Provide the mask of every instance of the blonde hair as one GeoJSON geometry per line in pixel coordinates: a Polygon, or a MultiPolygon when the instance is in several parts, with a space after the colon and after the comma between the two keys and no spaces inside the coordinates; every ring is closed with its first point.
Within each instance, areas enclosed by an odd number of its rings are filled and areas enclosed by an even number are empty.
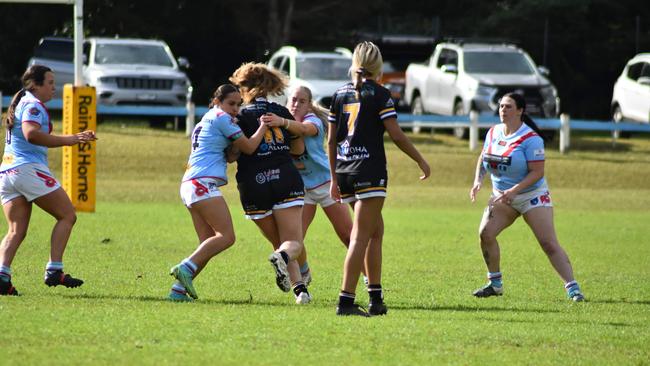
{"type": "Polygon", "coordinates": [[[233,84],[239,87],[243,99],[245,103],[249,103],[258,97],[265,97],[269,95],[276,96],[281,95],[288,84],[287,77],[279,71],[272,69],[261,63],[255,63],[249,62],[241,65],[232,75],[229,79],[233,84]]]}
{"type": "Polygon", "coordinates": [[[308,87],[303,85],[299,85],[292,90],[291,95],[300,90],[303,91],[307,94],[308,100],[310,104],[310,111],[316,115],[322,122],[327,122],[328,111],[313,100],[312,92],[308,87]]]}
{"type": "Polygon", "coordinates": [[[365,41],[358,44],[355,48],[352,57],[352,64],[350,68],[350,72],[356,90],[359,91],[362,83],[362,79],[365,78],[377,79],[382,73],[383,59],[379,48],[373,42],[365,41]]]}

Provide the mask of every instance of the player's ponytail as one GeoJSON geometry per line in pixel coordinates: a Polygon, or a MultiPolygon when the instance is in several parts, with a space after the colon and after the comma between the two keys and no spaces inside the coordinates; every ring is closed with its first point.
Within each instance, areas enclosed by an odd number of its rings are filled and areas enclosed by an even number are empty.
{"type": "Polygon", "coordinates": [[[380,50],[374,43],[365,41],[360,43],[356,46],[352,56],[352,64],[350,70],[350,72],[358,97],[364,78],[378,79],[381,76],[383,64],[383,59],[380,50]]]}
{"type": "Polygon", "coordinates": [[[26,70],[21,79],[23,86],[21,90],[16,93],[12,99],[5,118],[3,124],[7,130],[13,128],[15,121],[15,109],[20,101],[27,91],[32,91],[35,86],[42,86],[44,82],[46,73],[51,72],[51,68],[41,65],[32,65],[26,70]]]}

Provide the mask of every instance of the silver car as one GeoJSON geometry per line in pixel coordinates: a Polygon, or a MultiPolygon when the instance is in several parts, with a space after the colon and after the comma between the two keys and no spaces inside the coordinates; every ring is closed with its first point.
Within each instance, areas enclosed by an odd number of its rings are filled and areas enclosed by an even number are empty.
{"type": "MultiPolygon", "coordinates": [[[[191,96],[192,88],[189,78],[178,66],[187,67],[189,64],[186,59],[180,57],[177,63],[166,42],[155,40],[107,38],[88,38],[84,44],[84,61],[83,74],[85,83],[96,87],[98,102],[105,105],[152,105],[183,106],[191,96]]],[[[48,37],[40,41],[29,64],[42,64],[50,67],[55,71],[57,84],[57,95],[61,96],[62,84],[73,81],[72,50],[73,44],[71,39],[48,37]]]]}

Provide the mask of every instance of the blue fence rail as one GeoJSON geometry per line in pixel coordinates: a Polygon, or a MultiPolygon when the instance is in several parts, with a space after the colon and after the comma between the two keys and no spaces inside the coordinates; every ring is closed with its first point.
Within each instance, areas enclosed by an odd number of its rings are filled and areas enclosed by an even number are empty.
{"type": "MultiPolygon", "coordinates": [[[[468,128],[470,132],[470,149],[474,150],[477,146],[478,128],[488,128],[500,122],[497,116],[490,114],[471,113],[470,115],[460,116],[425,115],[398,114],[398,123],[404,128],[409,128],[418,133],[423,128],[433,129],[440,128],[468,128]]],[[[570,146],[570,130],[601,131],[612,132],[613,142],[614,144],[620,132],[633,132],[650,133],[650,124],[642,124],[630,122],[615,123],[611,121],[604,121],[569,119],[568,115],[562,115],[561,118],[549,119],[534,119],[541,129],[558,130],[560,134],[560,151],[565,152],[570,146]]],[[[186,131],[189,133],[193,127],[196,117],[200,117],[208,111],[208,107],[196,107],[192,104],[185,107],[157,106],[109,106],[101,104],[97,106],[97,115],[154,116],[164,116],[181,117],[186,119],[186,131]]],[[[55,99],[45,104],[52,110],[62,110],[62,99],[55,99]]],[[[3,96],[0,100],[0,106],[5,110],[10,103],[12,96],[3,96]]]]}

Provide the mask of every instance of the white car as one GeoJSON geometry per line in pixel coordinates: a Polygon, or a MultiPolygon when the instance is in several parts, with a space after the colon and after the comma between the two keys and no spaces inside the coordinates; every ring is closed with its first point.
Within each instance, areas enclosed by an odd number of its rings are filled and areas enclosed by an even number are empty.
{"type": "Polygon", "coordinates": [[[270,99],[285,106],[289,90],[298,85],[307,86],[312,92],[313,99],[324,107],[329,108],[333,94],[339,87],[350,81],[348,71],[351,65],[352,53],[346,48],[337,48],[332,52],[312,52],[302,51],[292,46],[284,46],[272,55],[267,64],[271,67],[281,71],[289,77],[290,82],[288,90],[282,95],[278,97],[271,97],[270,99]]]}
{"type": "Polygon", "coordinates": [[[629,60],[614,86],[611,108],[613,120],[619,122],[626,120],[648,123],[650,123],[650,53],[641,53],[629,60]]]}

